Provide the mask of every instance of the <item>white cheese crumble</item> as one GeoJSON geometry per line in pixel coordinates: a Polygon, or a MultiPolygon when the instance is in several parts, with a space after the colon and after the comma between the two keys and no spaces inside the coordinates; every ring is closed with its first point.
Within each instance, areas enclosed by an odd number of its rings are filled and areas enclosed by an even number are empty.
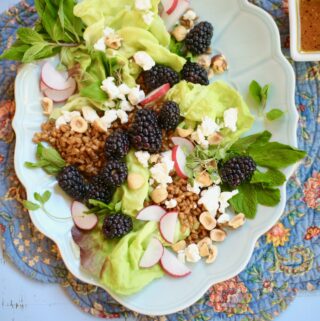
{"type": "Polygon", "coordinates": [[[221,213],[225,213],[226,208],[227,208],[231,205],[228,202],[230,199],[239,193],[238,190],[233,190],[235,191],[227,192],[222,192],[219,197],[219,204],[220,204],[219,208],[219,212],[221,213]]]}
{"type": "Polygon", "coordinates": [[[104,103],[105,108],[106,107],[109,108],[113,108],[117,105],[116,104],[114,101],[110,100],[104,103]]]}
{"type": "Polygon", "coordinates": [[[223,213],[225,214],[223,214],[218,218],[217,222],[220,224],[228,223],[229,222],[231,218],[229,214],[223,213]]]}
{"type": "Polygon", "coordinates": [[[126,112],[129,112],[133,110],[135,108],[126,100],[122,100],[120,103],[119,108],[120,106],[120,109],[126,112]]]}
{"type": "Polygon", "coordinates": [[[107,110],[102,118],[100,118],[103,123],[107,125],[108,129],[114,121],[117,120],[118,116],[117,115],[117,111],[115,110],[107,110]]]}
{"type": "Polygon", "coordinates": [[[199,205],[203,205],[209,213],[215,216],[219,207],[219,198],[221,191],[221,187],[216,185],[216,186],[209,187],[209,188],[201,193],[201,197],[198,202],[199,205]]]}
{"type": "Polygon", "coordinates": [[[150,11],[146,12],[148,13],[143,14],[143,19],[145,23],[149,26],[151,25],[154,19],[154,12],[150,11]]]}
{"type": "Polygon", "coordinates": [[[146,168],[148,168],[148,162],[150,158],[150,154],[146,151],[137,151],[139,152],[135,152],[135,155],[137,159],[142,166],[146,168]]]}
{"type": "Polygon", "coordinates": [[[70,122],[71,122],[72,119],[76,117],[80,117],[81,115],[82,114],[78,111],[71,111],[73,112],[66,111],[62,111],[62,114],[64,118],[67,123],[70,122]]]}
{"type": "Polygon", "coordinates": [[[143,51],[139,51],[135,53],[133,57],[136,64],[140,66],[144,71],[150,70],[154,65],[155,67],[155,62],[153,59],[147,52],[143,51]]]}
{"type": "Polygon", "coordinates": [[[170,199],[172,200],[165,201],[165,205],[167,209],[171,209],[176,207],[177,205],[177,200],[175,199],[170,199]]]}
{"type": "Polygon", "coordinates": [[[123,83],[118,87],[118,88],[121,94],[124,95],[124,96],[129,94],[131,90],[131,89],[127,84],[123,83]]]}
{"type": "Polygon", "coordinates": [[[150,170],[152,178],[158,183],[162,185],[166,185],[172,183],[172,178],[169,174],[170,172],[167,167],[166,164],[162,163],[157,163],[159,164],[155,164],[150,170]]]}
{"type": "Polygon", "coordinates": [[[161,163],[165,164],[169,173],[174,169],[174,164],[175,164],[173,160],[172,159],[172,151],[166,151],[161,154],[161,160],[160,158],[161,163]]]}
{"type": "Polygon", "coordinates": [[[206,116],[202,119],[202,122],[200,126],[200,129],[204,136],[207,137],[211,136],[211,135],[220,130],[220,126],[214,121],[210,118],[206,116]]]}
{"type": "Polygon", "coordinates": [[[183,16],[184,21],[185,20],[189,20],[194,21],[197,17],[196,13],[192,10],[189,9],[183,16]]]}
{"type": "Polygon", "coordinates": [[[103,37],[99,39],[98,40],[94,45],[94,49],[98,51],[103,51],[103,53],[106,49],[105,38],[103,37]]]}
{"type": "Polygon", "coordinates": [[[209,144],[208,140],[206,138],[201,130],[198,125],[198,129],[191,134],[191,139],[193,140],[204,149],[208,148],[209,144]]]}
{"type": "Polygon", "coordinates": [[[128,95],[128,99],[132,105],[138,105],[141,101],[145,99],[145,94],[143,90],[140,90],[140,86],[138,86],[136,87],[131,89],[130,93],[128,95]]]}
{"type": "Polygon", "coordinates": [[[228,110],[224,111],[224,126],[229,129],[233,132],[235,132],[237,129],[238,111],[238,109],[236,108],[229,108],[228,110]]]}
{"type": "Polygon", "coordinates": [[[88,106],[84,106],[83,108],[82,106],[82,112],[83,118],[89,123],[93,123],[96,119],[100,118],[99,117],[97,113],[93,108],[88,106]]]}
{"type": "Polygon", "coordinates": [[[193,244],[188,245],[188,246],[185,250],[186,261],[187,260],[189,262],[195,263],[201,260],[201,257],[199,253],[199,249],[197,245],[193,243],[193,244]]]}
{"type": "Polygon", "coordinates": [[[67,122],[64,117],[63,115],[59,117],[58,117],[55,122],[55,127],[58,129],[60,126],[68,124],[67,123],[67,122]]]}
{"type": "Polygon", "coordinates": [[[151,1],[149,0],[135,0],[135,6],[137,10],[150,10],[148,9],[152,8],[151,1]]]}
{"type": "Polygon", "coordinates": [[[111,100],[118,98],[120,94],[120,91],[114,81],[115,81],[114,77],[109,77],[104,80],[103,80],[102,84],[101,89],[106,92],[111,100]]]}
{"type": "Polygon", "coordinates": [[[187,184],[187,191],[197,194],[200,194],[201,190],[202,184],[201,184],[195,180],[193,183],[193,186],[192,186],[189,184],[187,184]]]}
{"type": "Polygon", "coordinates": [[[121,110],[117,110],[117,116],[120,120],[121,124],[124,124],[128,122],[128,114],[124,111],[120,109],[121,110]]]}

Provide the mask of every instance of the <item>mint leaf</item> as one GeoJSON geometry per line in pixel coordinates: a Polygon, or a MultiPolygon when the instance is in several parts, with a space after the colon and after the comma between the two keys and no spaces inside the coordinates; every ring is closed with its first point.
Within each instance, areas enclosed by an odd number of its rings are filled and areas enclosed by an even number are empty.
{"type": "Polygon", "coordinates": [[[39,193],[35,192],[34,195],[35,200],[37,200],[40,204],[44,204],[44,201],[42,197],[39,193]]]}
{"type": "Polygon", "coordinates": [[[273,109],[267,113],[266,116],[268,120],[272,121],[276,120],[280,118],[284,115],[284,112],[282,110],[278,109],[273,109]]]}
{"type": "Polygon", "coordinates": [[[23,56],[22,61],[24,63],[29,63],[37,59],[37,55],[48,45],[44,42],[40,42],[33,45],[28,49],[26,51],[23,56]]]}
{"type": "Polygon", "coordinates": [[[30,28],[19,28],[17,32],[17,34],[19,38],[23,43],[28,44],[35,44],[40,42],[44,42],[43,36],[34,30],[30,28]]]}
{"type": "Polygon", "coordinates": [[[265,187],[281,186],[286,180],[286,178],[284,174],[278,170],[276,169],[269,169],[269,170],[263,173],[257,170],[255,171],[253,176],[250,182],[252,184],[260,184],[260,183],[265,187]]]}
{"type": "Polygon", "coordinates": [[[42,194],[42,198],[44,204],[45,203],[49,200],[51,196],[51,192],[47,190],[48,191],[46,191],[42,194]]]}
{"type": "Polygon", "coordinates": [[[268,98],[270,87],[270,85],[268,84],[264,86],[261,91],[261,101],[262,107],[263,109],[267,106],[266,105],[268,98]]]}
{"type": "Polygon", "coordinates": [[[93,83],[90,85],[85,87],[80,90],[80,95],[84,97],[86,97],[98,102],[104,102],[108,100],[108,95],[99,87],[101,86],[100,82],[95,82],[97,83],[93,83]]]}
{"type": "Polygon", "coordinates": [[[261,92],[262,88],[261,87],[257,81],[254,80],[250,83],[249,88],[249,92],[251,96],[255,101],[258,104],[260,104],[262,100],[261,92]]]}
{"type": "Polygon", "coordinates": [[[0,59],[4,59],[21,61],[24,55],[25,51],[27,51],[30,47],[30,45],[25,44],[17,40],[15,44],[10,48],[6,50],[0,55],[0,59]]]}
{"type": "Polygon", "coordinates": [[[58,167],[63,168],[66,164],[65,162],[56,149],[49,147],[47,148],[43,147],[41,153],[41,158],[58,167]]]}
{"type": "Polygon", "coordinates": [[[265,206],[271,207],[275,206],[279,203],[281,198],[280,191],[279,189],[265,188],[264,189],[261,185],[260,187],[256,187],[256,191],[258,203],[265,206]]]}
{"type": "Polygon", "coordinates": [[[231,146],[230,151],[232,151],[236,153],[245,153],[250,146],[254,144],[255,144],[255,146],[263,145],[269,141],[272,136],[270,132],[269,131],[265,131],[260,133],[241,138],[237,141],[231,146]]]}
{"type": "Polygon", "coordinates": [[[276,142],[270,142],[259,146],[250,146],[248,151],[249,155],[253,158],[257,165],[269,168],[274,168],[278,169],[287,167],[292,164],[293,164],[302,159],[306,156],[306,152],[293,148],[293,147],[276,142]]]}
{"type": "Polygon", "coordinates": [[[255,217],[257,210],[258,201],[255,186],[250,184],[244,184],[238,187],[238,189],[239,193],[232,198],[229,202],[233,208],[237,213],[244,213],[247,218],[252,219],[255,217]]]}
{"type": "Polygon", "coordinates": [[[32,211],[38,210],[40,207],[39,205],[27,200],[24,200],[22,203],[24,207],[25,208],[32,211]]]}

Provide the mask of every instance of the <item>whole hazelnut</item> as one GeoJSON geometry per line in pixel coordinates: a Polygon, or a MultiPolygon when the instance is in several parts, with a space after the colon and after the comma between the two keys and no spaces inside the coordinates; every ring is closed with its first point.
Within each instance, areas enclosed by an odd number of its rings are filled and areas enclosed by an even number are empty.
{"type": "Polygon", "coordinates": [[[228,64],[226,59],[224,55],[220,54],[213,57],[212,56],[211,63],[211,68],[214,74],[221,74],[228,70],[228,64]]]}
{"type": "Polygon", "coordinates": [[[167,199],[168,195],[167,189],[165,187],[161,186],[154,189],[151,194],[151,199],[157,204],[159,204],[167,199]]]}

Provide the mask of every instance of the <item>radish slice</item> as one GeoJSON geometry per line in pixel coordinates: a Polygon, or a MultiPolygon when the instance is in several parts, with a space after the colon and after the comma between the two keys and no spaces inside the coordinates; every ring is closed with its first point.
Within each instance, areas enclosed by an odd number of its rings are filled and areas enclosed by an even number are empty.
{"type": "Polygon", "coordinates": [[[167,212],[161,206],[157,205],[151,205],[147,207],[146,207],[139,212],[136,217],[136,219],[144,221],[160,221],[160,218],[167,212]]]}
{"type": "Polygon", "coordinates": [[[169,212],[165,214],[164,214],[160,220],[159,228],[161,236],[162,236],[165,241],[172,244],[174,241],[176,226],[178,219],[178,212],[169,212]]]}
{"type": "Polygon", "coordinates": [[[172,14],[172,13],[176,8],[179,2],[179,0],[161,0],[162,4],[164,8],[164,10],[168,15],[172,14]]]}
{"type": "Polygon", "coordinates": [[[46,89],[48,89],[48,88],[42,80],[40,80],[40,90],[43,91],[46,89]]]}
{"type": "Polygon", "coordinates": [[[76,88],[76,81],[72,78],[70,78],[71,82],[70,81],[71,86],[65,90],[56,90],[49,88],[45,88],[43,91],[45,96],[51,99],[55,102],[62,102],[66,100],[75,92],[76,88]]]}
{"type": "Polygon", "coordinates": [[[55,65],[50,62],[46,62],[43,66],[41,70],[41,80],[45,85],[51,89],[58,90],[65,90],[69,88],[69,87],[73,84],[69,82],[68,78],[68,74],[66,71],[62,72],[56,70],[55,65]]]}
{"type": "Polygon", "coordinates": [[[94,214],[85,214],[85,212],[89,210],[85,205],[79,202],[75,201],[72,204],[71,208],[71,212],[74,223],[79,229],[86,230],[91,230],[96,226],[98,222],[98,217],[94,214]]]}
{"type": "Polygon", "coordinates": [[[176,256],[172,253],[166,249],[164,249],[164,252],[161,258],[160,262],[161,266],[165,272],[169,275],[173,277],[179,278],[180,277],[184,277],[190,274],[191,274],[191,270],[188,267],[178,260],[176,256]]]}
{"type": "Polygon", "coordinates": [[[162,244],[158,239],[154,238],[152,238],[149,244],[140,261],[139,266],[143,268],[149,268],[153,266],[159,262],[163,254],[164,250],[164,248],[162,244]]]}
{"type": "Polygon", "coordinates": [[[173,27],[177,24],[180,18],[186,11],[190,6],[190,4],[188,0],[178,0],[178,2],[175,7],[173,11],[169,10],[170,14],[165,10],[162,14],[162,16],[161,16],[164,21],[165,24],[168,31],[172,31],[173,27]]]}
{"type": "Polygon", "coordinates": [[[186,165],[186,156],[181,147],[179,146],[174,146],[173,150],[172,151],[172,159],[174,162],[175,169],[179,177],[183,178],[187,178],[188,177],[185,169],[186,165]]]}
{"type": "Polygon", "coordinates": [[[165,84],[148,94],[144,100],[140,102],[140,105],[143,106],[143,107],[151,104],[154,103],[159,100],[164,96],[166,95],[166,94],[170,89],[170,85],[171,84],[167,83],[165,84]]]}
{"type": "Polygon", "coordinates": [[[182,149],[187,155],[191,154],[195,147],[194,147],[193,143],[189,140],[185,138],[179,137],[172,137],[171,139],[174,144],[181,147],[182,149]]]}

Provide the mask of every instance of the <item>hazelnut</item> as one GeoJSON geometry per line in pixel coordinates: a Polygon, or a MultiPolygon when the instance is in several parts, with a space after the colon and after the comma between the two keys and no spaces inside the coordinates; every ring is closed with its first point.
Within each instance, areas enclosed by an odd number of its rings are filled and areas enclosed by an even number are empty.
{"type": "Polygon", "coordinates": [[[176,252],[178,253],[179,252],[185,250],[185,249],[187,246],[186,241],[184,240],[182,240],[172,245],[172,249],[176,252]]]}
{"type": "Polygon", "coordinates": [[[204,226],[205,229],[210,231],[216,227],[217,222],[215,218],[208,212],[204,212],[200,215],[199,219],[200,223],[204,226]]]}
{"type": "Polygon", "coordinates": [[[208,244],[204,243],[203,242],[199,248],[199,253],[201,257],[208,257],[210,254],[209,248],[208,244]]]}
{"type": "Polygon", "coordinates": [[[204,238],[197,243],[199,249],[201,248],[203,244],[210,245],[212,244],[212,240],[208,237],[206,237],[204,238]]]}
{"type": "Polygon", "coordinates": [[[207,264],[213,263],[216,259],[218,252],[218,250],[216,246],[214,245],[210,245],[208,246],[209,248],[209,254],[210,252],[209,256],[206,261],[207,264]]]}
{"type": "Polygon", "coordinates": [[[172,34],[177,41],[179,42],[183,41],[186,37],[187,33],[188,35],[188,30],[183,26],[182,25],[178,25],[177,28],[176,26],[172,32],[172,34]]]}
{"type": "Polygon", "coordinates": [[[144,177],[142,175],[135,173],[129,173],[128,176],[127,180],[129,189],[133,190],[137,190],[141,188],[144,185],[145,181],[144,177]]]}
{"type": "Polygon", "coordinates": [[[158,187],[152,191],[151,196],[152,200],[156,203],[159,204],[167,199],[168,195],[167,189],[163,186],[159,186],[161,187],[158,187]]]}
{"type": "Polygon", "coordinates": [[[209,55],[201,55],[197,57],[197,63],[206,69],[209,69],[211,64],[211,59],[209,55]]]}
{"type": "Polygon", "coordinates": [[[212,241],[216,242],[220,242],[224,241],[227,235],[225,231],[218,229],[213,229],[210,233],[210,237],[212,241]]]}
{"type": "Polygon", "coordinates": [[[228,70],[228,64],[226,58],[222,55],[221,54],[214,56],[211,60],[211,68],[214,74],[221,74],[228,70]]]}
{"type": "Polygon", "coordinates": [[[224,137],[220,134],[222,133],[217,132],[208,137],[208,141],[210,145],[218,145],[222,142],[223,138],[224,137]]]}
{"type": "Polygon", "coordinates": [[[177,133],[179,136],[184,138],[187,137],[192,134],[193,130],[192,128],[185,129],[183,128],[179,128],[178,126],[177,131],[177,133]]]}
{"type": "Polygon", "coordinates": [[[244,214],[243,213],[239,213],[228,222],[228,226],[234,228],[232,229],[236,229],[240,227],[245,223],[246,219],[244,214]]]}
{"type": "Polygon", "coordinates": [[[119,35],[115,34],[113,34],[111,35],[105,39],[105,43],[107,47],[117,50],[118,49],[121,47],[121,43],[122,39],[119,35]]]}
{"type": "Polygon", "coordinates": [[[188,29],[194,28],[193,27],[194,25],[196,20],[198,19],[197,15],[194,10],[190,9],[188,9],[180,19],[180,23],[188,29]]]}
{"type": "Polygon", "coordinates": [[[108,132],[108,128],[110,128],[99,118],[100,119],[96,119],[92,124],[93,127],[98,131],[102,133],[104,133],[108,132]]]}
{"type": "Polygon", "coordinates": [[[53,103],[52,99],[51,99],[47,97],[43,97],[41,101],[41,105],[43,110],[43,114],[48,116],[52,113],[53,109],[53,103]]]}
{"type": "Polygon", "coordinates": [[[198,176],[197,174],[196,181],[199,182],[202,186],[203,187],[208,187],[212,185],[213,183],[213,182],[208,172],[205,171],[201,172],[198,176]]]}
{"type": "Polygon", "coordinates": [[[72,130],[78,133],[82,133],[86,132],[88,128],[88,124],[84,118],[80,116],[75,116],[77,117],[72,118],[70,124],[72,130]]]}

